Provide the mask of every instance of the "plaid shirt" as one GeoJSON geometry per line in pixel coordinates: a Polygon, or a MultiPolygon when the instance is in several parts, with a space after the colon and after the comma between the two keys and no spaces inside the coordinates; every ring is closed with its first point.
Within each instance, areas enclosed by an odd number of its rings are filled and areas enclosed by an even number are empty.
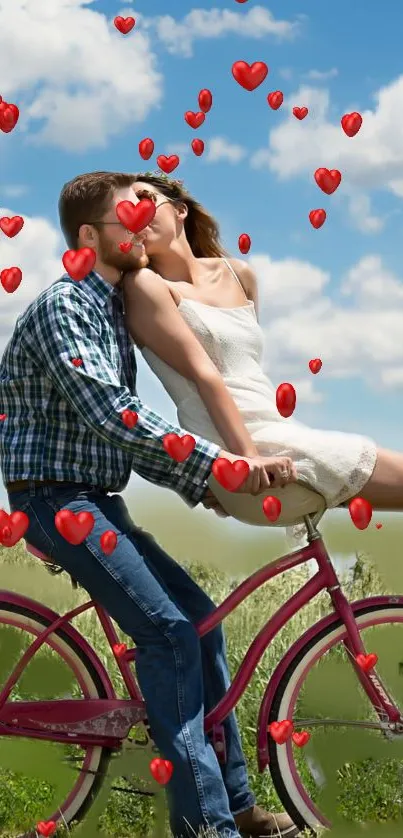
{"type": "Polygon", "coordinates": [[[0,423],[0,459],[4,483],[26,479],[86,482],[118,493],[125,488],[133,470],[152,483],[173,489],[193,507],[202,499],[212,466],[219,452],[219,447],[196,436],[195,449],[184,463],[178,463],[165,452],[162,442],[166,433],[184,434],[181,429],[170,424],[142,403],[136,392],[136,362],[134,348],[125,325],[121,291],[108,283],[96,272],[91,272],[83,281],[74,281],[66,274],[41,293],[18,318],[13,335],[5,350],[0,366],[0,413],[7,415],[0,423]],[[138,413],[137,425],[128,429],[120,417],[125,408],[138,413]],[[81,366],[73,366],[72,359],[82,359],[81,366]]]}

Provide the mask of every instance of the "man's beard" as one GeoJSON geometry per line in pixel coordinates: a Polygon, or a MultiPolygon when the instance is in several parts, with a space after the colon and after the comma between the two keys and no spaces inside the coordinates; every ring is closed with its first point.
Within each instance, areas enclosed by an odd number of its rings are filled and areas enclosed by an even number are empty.
{"type": "Polygon", "coordinates": [[[145,252],[134,246],[128,253],[121,252],[116,246],[101,240],[100,241],[100,257],[103,263],[108,266],[114,268],[122,273],[139,270],[141,268],[147,267],[149,263],[149,259],[145,252]]]}

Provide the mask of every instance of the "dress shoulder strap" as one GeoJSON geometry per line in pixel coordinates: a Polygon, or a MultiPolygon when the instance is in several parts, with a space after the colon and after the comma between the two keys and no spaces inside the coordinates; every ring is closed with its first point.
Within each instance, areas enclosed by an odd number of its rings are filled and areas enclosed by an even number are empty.
{"type": "Polygon", "coordinates": [[[236,273],[234,269],[229,262],[224,256],[223,260],[239,285],[247,301],[249,302],[244,287],[236,273]]]}

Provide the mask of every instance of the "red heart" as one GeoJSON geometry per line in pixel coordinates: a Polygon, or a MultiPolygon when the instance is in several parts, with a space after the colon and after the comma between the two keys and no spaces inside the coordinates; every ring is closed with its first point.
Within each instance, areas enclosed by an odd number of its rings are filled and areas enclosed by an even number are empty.
{"type": "Polygon", "coordinates": [[[294,388],[291,384],[286,382],[279,385],[276,392],[276,401],[277,409],[281,416],[288,419],[294,412],[296,404],[296,392],[294,388]]]}
{"type": "Polygon", "coordinates": [[[127,650],[127,645],[123,643],[119,643],[121,644],[114,644],[112,648],[113,648],[113,651],[117,658],[118,657],[122,657],[125,653],[127,650]]]}
{"type": "Polygon", "coordinates": [[[214,462],[212,468],[212,472],[217,481],[228,491],[236,491],[245,481],[249,474],[250,469],[248,463],[244,460],[239,459],[232,463],[225,458],[217,458],[214,462]]]}
{"type": "Polygon", "coordinates": [[[174,459],[178,462],[183,462],[187,459],[194,449],[196,443],[194,438],[190,435],[187,434],[181,437],[174,433],[169,433],[164,436],[163,443],[164,450],[174,459]]]}
{"type": "Polygon", "coordinates": [[[154,141],[150,138],[145,138],[139,142],[139,153],[143,160],[149,160],[152,155],[154,151],[154,141]]]}
{"type": "Polygon", "coordinates": [[[78,367],[82,365],[83,363],[82,359],[80,358],[73,358],[72,360],[72,364],[76,367],[78,367]]]}
{"type": "Polygon", "coordinates": [[[374,668],[378,660],[377,654],[371,653],[367,655],[361,654],[356,655],[356,661],[359,667],[365,672],[367,672],[374,668]]]}
{"type": "Polygon", "coordinates": [[[371,520],[373,511],[371,504],[366,499],[359,497],[355,497],[349,504],[349,510],[351,518],[354,524],[358,529],[362,530],[367,528],[371,520]]]}
{"type": "Polygon", "coordinates": [[[268,66],[263,62],[255,62],[250,65],[246,62],[242,61],[236,61],[232,67],[232,74],[236,81],[245,89],[249,91],[255,90],[265,79],[268,73],[268,66]]]}
{"type": "Polygon", "coordinates": [[[92,513],[85,511],[76,514],[68,509],[63,509],[55,514],[55,524],[58,531],[69,543],[76,546],[80,544],[88,537],[94,526],[94,517],[92,513]]]}
{"type": "Polygon", "coordinates": [[[303,747],[308,742],[310,738],[310,734],[306,731],[302,731],[300,732],[294,732],[292,735],[292,739],[295,744],[299,747],[303,747]]]}
{"type": "Polygon", "coordinates": [[[288,720],[283,720],[283,721],[271,723],[268,728],[269,733],[277,744],[284,744],[291,737],[293,730],[293,723],[288,720]]]}
{"type": "Polygon", "coordinates": [[[238,246],[241,253],[245,255],[249,252],[251,245],[251,240],[248,234],[244,233],[239,236],[238,242],[238,246]]]}
{"type": "Polygon", "coordinates": [[[13,237],[19,233],[22,228],[24,224],[24,219],[20,216],[15,216],[10,218],[6,217],[0,218],[0,228],[9,238],[13,237]]]}
{"type": "Polygon", "coordinates": [[[284,99],[283,93],[278,90],[268,94],[267,99],[269,105],[273,110],[277,110],[282,104],[284,99]]]}
{"type": "Polygon", "coordinates": [[[135,19],[132,17],[123,18],[122,16],[117,16],[114,20],[114,24],[116,28],[123,34],[128,34],[132,30],[135,25],[135,19]]]}
{"type": "Polygon", "coordinates": [[[126,241],[128,242],[123,242],[119,243],[119,249],[124,253],[129,253],[133,246],[133,242],[131,241],[126,241]]]}
{"type": "Polygon", "coordinates": [[[111,530],[107,530],[101,535],[100,540],[100,544],[103,551],[106,555],[110,555],[115,549],[117,544],[117,533],[111,530]]]}
{"type": "Polygon", "coordinates": [[[203,89],[199,92],[198,99],[198,103],[201,110],[205,113],[209,112],[212,106],[212,100],[213,102],[211,91],[208,89],[203,89]]]}
{"type": "Polygon", "coordinates": [[[324,223],[326,219],[326,214],[325,210],[321,208],[322,209],[317,209],[313,210],[309,213],[309,217],[311,225],[316,229],[319,229],[324,223]]]}
{"type": "Polygon", "coordinates": [[[155,203],[150,199],[142,199],[135,206],[132,202],[127,200],[119,202],[116,207],[116,214],[120,222],[132,233],[138,233],[150,224],[155,215],[156,209],[155,203]]]}
{"type": "Polygon", "coordinates": [[[263,510],[265,515],[269,521],[274,523],[279,517],[281,510],[282,506],[281,502],[277,497],[271,496],[267,496],[263,501],[263,510]]]}
{"type": "Polygon", "coordinates": [[[177,155],[170,155],[169,157],[164,155],[159,155],[157,158],[157,164],[160,169],[167,174],[170,174],[179,165],[180,159],[177,155]]]}
{"type": "Polygon", "coordinates": [[[378,529],[382,528],[383,524],[381,523],[376,523],[376,528],[378,529]]]}
{"type": "Polygon", "coordinates": [[[173,765],[171,761],[158,758],[154,758],[150,763],[150,769],[151,773],[154,778],[159,784],[164,785],[168,783],[172,775],[173,771],[173,765]]]}
{"type": "Polygon", "coordinates": [[[39,822],[36,826],[36,831],[41,835],[46,837],[44,838],[48,838],[54,833],[57,828],[57,824],[53,821],[46,822],[39,822]]]}
{"type": "Polygon", "coordinates": [[[94,249],[89,247],[84,247],[77,250],[72,249],[65,252],[62,258],[63,266],[70,277],[75,280],[79,281],[85,278],[92,270],[96,261],[96,253],[94,249]]]}
{"type": "Polygon", "coordinates": [[[205,113],[201,111],[197,112],[187,111],[184,117],[188,125],[194,129],[196,129],[202,125],[205,120],[205,113]]]}
{"type": "Polygon", "coordinates": [[[330,195],[337,189],[340,184],[341,180],[341,175],[340,171],[336,170],[330,170],[326,168],[320,168],[315,171],[314,176],[316,181],[318,185],[325,193],[330,195]]]}
{"type": "Polygon", "coordinates": [[[195,154],[195,155],[200,156],[203,154],[205,146],[204,141],[198,138],[192,140],[191,145],[192,149],[195,154]]]}
{"type": "Polygon", "coordinates": [[[353,137],[357,134],[360,129],[362,125],[362,116],[357,112],[352,112],[352,113],[344,115],[341,120],[341,124],[343,129],[345,133],[348,137],[353,137]]]}
{"type": "Polygon", "coordinates": [[[5,414],[0,414],[0,421],[4,421],[7,417],[8,416],[4,413],[5,414]]]}
{"type": "Polygon", "coordinates": [[[301,120],[305,118],[308,113],[308,108],[306,107],[301,107],[303,108],[298,107],[294,107],[293,110],[293,115],[299,120],[301,120]]]}
{"type": "Polygon", "coordinates": [[[4,102],[0,102],[0,129],[5,133],[11,132],[17,123],[19,116],[19,110],[17,106],[13,104],[11,104],[4,102]]]}
{"type": "Polygon", "coordinates": [[[30,521],[27,514],[21,511],[16,511],[10,514],[10,515],[3,510],[0,510],[0,526],[1,530],[0,537],[0,543],[6,547],[14,547],[25,534],[29,526],[30,521]]]}
{"type": "Polygon", "coordinates": [[[316,358],[309,361],[309,367],[310,371],[314,374],[318,373],[322,367],[322,362],[320,358],[316,358]]]}
{"type": "Polygon", "coordinates": [[[121,415],[122,420],[126,427],[133,428],[136,424],[138,420],[138,414],[134,411],[128,410],[130,409],[125,409],[121,415]]]}
{"type": "Polygon", "coordinates": [[[3,269],[0,273],[0,281],[5,291],[9,293],[12,293],[17,290],[22,280],[22,273],[19,268],[15,266],[7,269],[3,269]]]}

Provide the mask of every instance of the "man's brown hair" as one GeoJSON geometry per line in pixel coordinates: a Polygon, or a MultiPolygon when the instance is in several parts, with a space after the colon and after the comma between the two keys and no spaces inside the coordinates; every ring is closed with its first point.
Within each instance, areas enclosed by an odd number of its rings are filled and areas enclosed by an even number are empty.
{"type": "Polygon", "coordinates": [[[136,176],[132,174],[114,172],[94,172],[79,175],[64,185],[58,203],[60,225],[69,248],[76,249],[78,244],[78,233],[82,224],[89,223],[100,220],[108,210],[114,193],[118,189],[131,186],[136,176]]]}

